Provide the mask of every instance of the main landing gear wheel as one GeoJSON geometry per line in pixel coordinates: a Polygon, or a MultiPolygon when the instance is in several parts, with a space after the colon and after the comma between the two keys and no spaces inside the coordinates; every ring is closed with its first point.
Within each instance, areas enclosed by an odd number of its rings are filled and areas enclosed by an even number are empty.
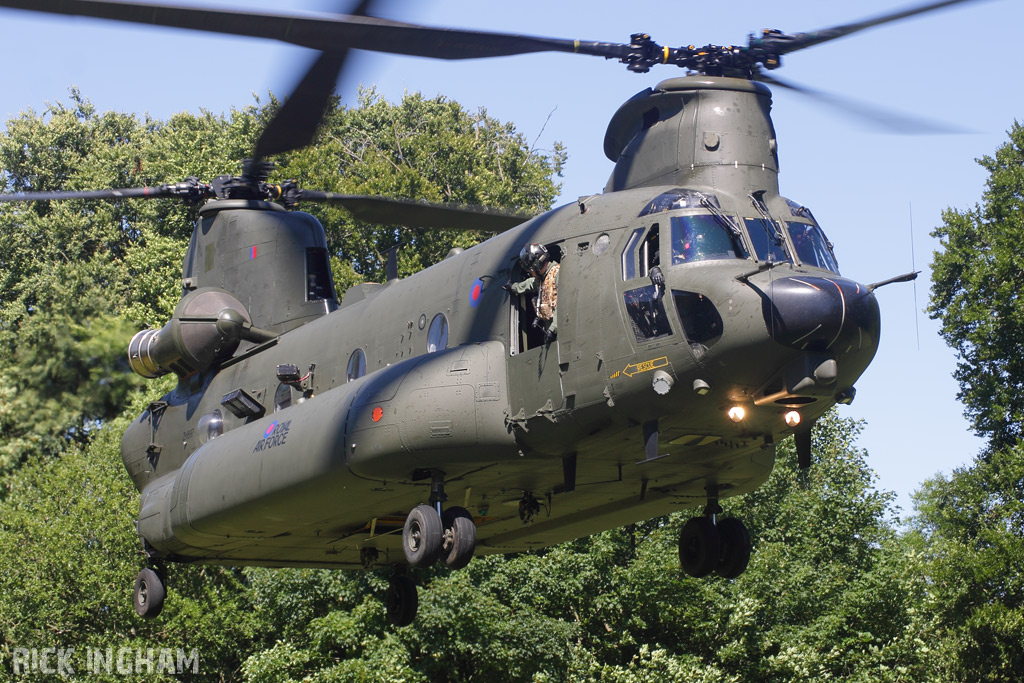
{"type": "Polygon", "coordinates": [[[157,572],[152,569],[147,568],[140,571],[135,582],[133,603],[137,614],[143,618],[150,619],[157,617],[161,611],[166,594],[164,584],[157,572]]]}
{"type": "Polygon", "coordinates": [[[441,519],[435,508],[422,504],[417,506],[408,514],[402,534],[404,555],[408,563],[414,567],[424,567],[433,564],[438,558],[442,552],[443,531],[441,519]]]}
{"type": "Polygon", "coordinates": [[[445,509],[442,515],[443,530],[443,545],[441,558],[446,566],[450,569],[455,570],[463,568],[468,565],[474,554],[476,539],[476,526],[470,513],[462,507],[453,506],[445,509]]]}
{"type": "Polygon", "coordinates": [[[686,574],[696,578],[700,578],[708,575],[717,568],[721,554],[721,543],[719,533],[711,519],[704,517],[694,517],[687,521],[681,531],[679,541],[679,555],[681,567],[686,574]]]}
{"type": "Polygon", "coordinates": [[[394,626],[403,627],[411,624],[416,615],[418,607],[418,597],[415,582],[409,577],[405,575],[396,575],[391,578],[389,587],[385,595],[385,604],[387,620],[394,626]]]}
{"type": "Polygon", "coordinates": [[[749,562],[751,547],[749,532],[740,520],[733,518],[727,518],[719,521],[717,527],[721,548],[720,560],[715,570],[718,575],[728,579],[736,578],[745,570],[749,562]]]}

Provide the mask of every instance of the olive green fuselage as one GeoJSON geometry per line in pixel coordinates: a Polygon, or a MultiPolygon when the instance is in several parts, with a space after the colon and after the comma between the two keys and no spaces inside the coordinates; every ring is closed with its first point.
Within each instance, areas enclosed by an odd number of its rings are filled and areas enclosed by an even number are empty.
{"type": "MultiPolygon", "coordinates": [[[[309,296],[309,274],[283,260],[271,279],[255,260],[269,249],[284,255],[287,239],[271,245],[245,224],[254,213],[287,228],[292,215],[307,228],[312,217],[279,212],[271,205],[211,203],[197,229],[212,234],[235,220],[231,248],[196,237],[186,265],[186,288],[220,287],[242,302],[253,326],[275,334],[271,341],[241,341],[204,368],[181,377],[178,387],[136,420],[123,437],[124,463],[143,496],[138,529],[154,556],[183,561],[350,567],[403,562],[400,529],[407,512],[431,496],[431,478],[443,474],[447,504],[465,506],[476,518],[479,553],[521,551],[706,503],[709,490],[724,498],[750,491],[768,478],[774,463],[774,444],[793,432],[790,412],[809,425],[850,389],[871,360],[878,343],[877,305],[869,291],[819,263],[801,259],[796,234],[816,227],[812,217],[778,195],[775,145],[764,88],[724,78],[693,90],[686,78],[664,83],[657,116],[631,100],[613,121],[605,149],[621,160],[604,194],[556,209],[405,279],[356,287],[341,302],[309,296]],[[501,286],[525,278],[515,258],[530,241],[546,245],[559,261],[556,338],[546,341],[532,324],[532,304],[501,286]],[[733,246],[732,256],[687,256],[684,225],[713,225],[733,246]],[[765,257],[753,224],[778,229],[776,249],[784,258],[765,257]],[[222,398],[242,390],[258,409],[235,415],[222,398]],[[833,320],[809,324],[827,296],[841,302],[833,320]],[[738,126],[718,111],[733,108],[752,123],[738,126]],[[656,454],[644,448],[653,428],[658,433],[656,454]],[[301,380],[278,371],[287,364],[300,370],[301,380]],[[220,251],[230,251],[238,264],[227,269],[220,251]],[[655,268],[664,275],[664,290],[651,283],[655,268]],[[213,434],[205,417],[218,415],[222,424],[213,434]],[[294,302],[267,307],[264,295],[294,302]],[[292,279],[300,284],[291,296],[280,293],[292,279]],[[729,418],[733,406],[745,409],[743,420],[729,418]],[[633,131],[630,116],[644,122],[633,131]]],[[[316,234],[295,238],[296,254],[321,247],[316,234]]]]}

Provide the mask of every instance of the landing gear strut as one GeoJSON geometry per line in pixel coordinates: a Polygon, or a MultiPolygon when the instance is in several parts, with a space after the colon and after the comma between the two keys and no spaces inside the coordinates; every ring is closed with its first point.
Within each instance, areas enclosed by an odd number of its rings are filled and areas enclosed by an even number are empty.
{"type": "Polygon", "coordinates": [[[679,543],[680,564],[685,573],[696,578],[705,577],[713,571],[724,578],[730,579],[738,577],[746,568],[749,562],[751,546],[749,532],[740,520],[733,518],[717,520],[717,515],[723,512],[717,501],[717,487],[711,484],[708,488],[708,503],[702,516],[690,518],[681,529],[679,543]]]}
{"type": "MultiPolygon", "coordinates": [[[[464,508],[458,506],[442,507],[447,498],[444,492],[443,472],[432,471],[430,504],[421,504],[412,509],[407,516],[402,535],[403,549],[406,560],[413,567],[427,567],[440,559],[449,569],[456,570],[466,567],[474,555],[476,540],[476,527],[472,515],[464,508]]],[[[392,578],[385,600],[389,622],[397,626],[409,625],[415,616],[418,604],[415,583],[406,575],[397,575],[392,578]]]]}

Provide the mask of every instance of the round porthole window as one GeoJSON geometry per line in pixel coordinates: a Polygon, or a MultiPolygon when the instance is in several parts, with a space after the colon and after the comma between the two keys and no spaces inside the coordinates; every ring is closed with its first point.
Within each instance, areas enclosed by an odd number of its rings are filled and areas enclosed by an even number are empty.
{"type": "Polygon", "coordinates": [[[432,319],[428,332],[427,347],[427,352],[430,353],[446,349],[448,341],[448,325],[446,317],[441,312],[432,319]]]}
{"type": "Polygon", "coordinates": [[[215,410],[212,412],[204,415],[199,419],[197,427],[197,433],[199,441],[201,445],[219,436],[223,433],[223,419],[220,410],[215,410]]]}

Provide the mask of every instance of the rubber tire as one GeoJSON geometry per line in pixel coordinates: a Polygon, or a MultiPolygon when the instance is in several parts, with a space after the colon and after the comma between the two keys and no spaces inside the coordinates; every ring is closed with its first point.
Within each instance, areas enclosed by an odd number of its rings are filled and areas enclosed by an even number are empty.
{"type": "Polygon", "coordinates": [[[407,516],[402,535],[404,556],[410,565],[416,567],[425,567],[435,563],[442,552],[443,532],[441,518],[432,506],[422,504],[415,507],[407,516]]]}
{"type": "Polygon", "coordinates": [[[711,520],[705,517],[693,517],[681,529],[679,541],[679,557],[681,567],[685,573],[692,577],[699,578],[706,576],[717,568],[721,555],[721,544],[718,532],[711,520]]]}
{"type": "Polygon", "coordinates": [[[410,577],[403,575],[392,576],[384,598],[387,620],[393,625],[399,627],[409,626],[415,618],[418,608],[418,599],[417,588],[414,581],[410,577]]]}
{"type": "Polygon", "coordinates": [[[476,542],[476,526],[471,514],[464,508],[457,506],[453,506],[445,509],[442,515],[442,522],[444,529],[444,543],[441,558],[446,566],[452,570],[458,570],[468,565],[474,555],[476,542]]]}
{"type": "Polygon", "coordinates": [[[720,576],[727,579],[733,579],[741,575],[748,565],[751,551],[751,544],[749,532],[745,526],[739,519],[727,518],[719,521],[717,526],[721,544],[721,551],[719,563],[715,571],[720,576]]]}
{"type": "Polygon", "coordinates": [[[140,571],[136,579],[133,600],[135,609],[138,615],[146,619],[152,619],[158,616],[162,609],[166,595],[166,591],[163,582],[158,574],[152,569],[147,568],[140,571]]]}

